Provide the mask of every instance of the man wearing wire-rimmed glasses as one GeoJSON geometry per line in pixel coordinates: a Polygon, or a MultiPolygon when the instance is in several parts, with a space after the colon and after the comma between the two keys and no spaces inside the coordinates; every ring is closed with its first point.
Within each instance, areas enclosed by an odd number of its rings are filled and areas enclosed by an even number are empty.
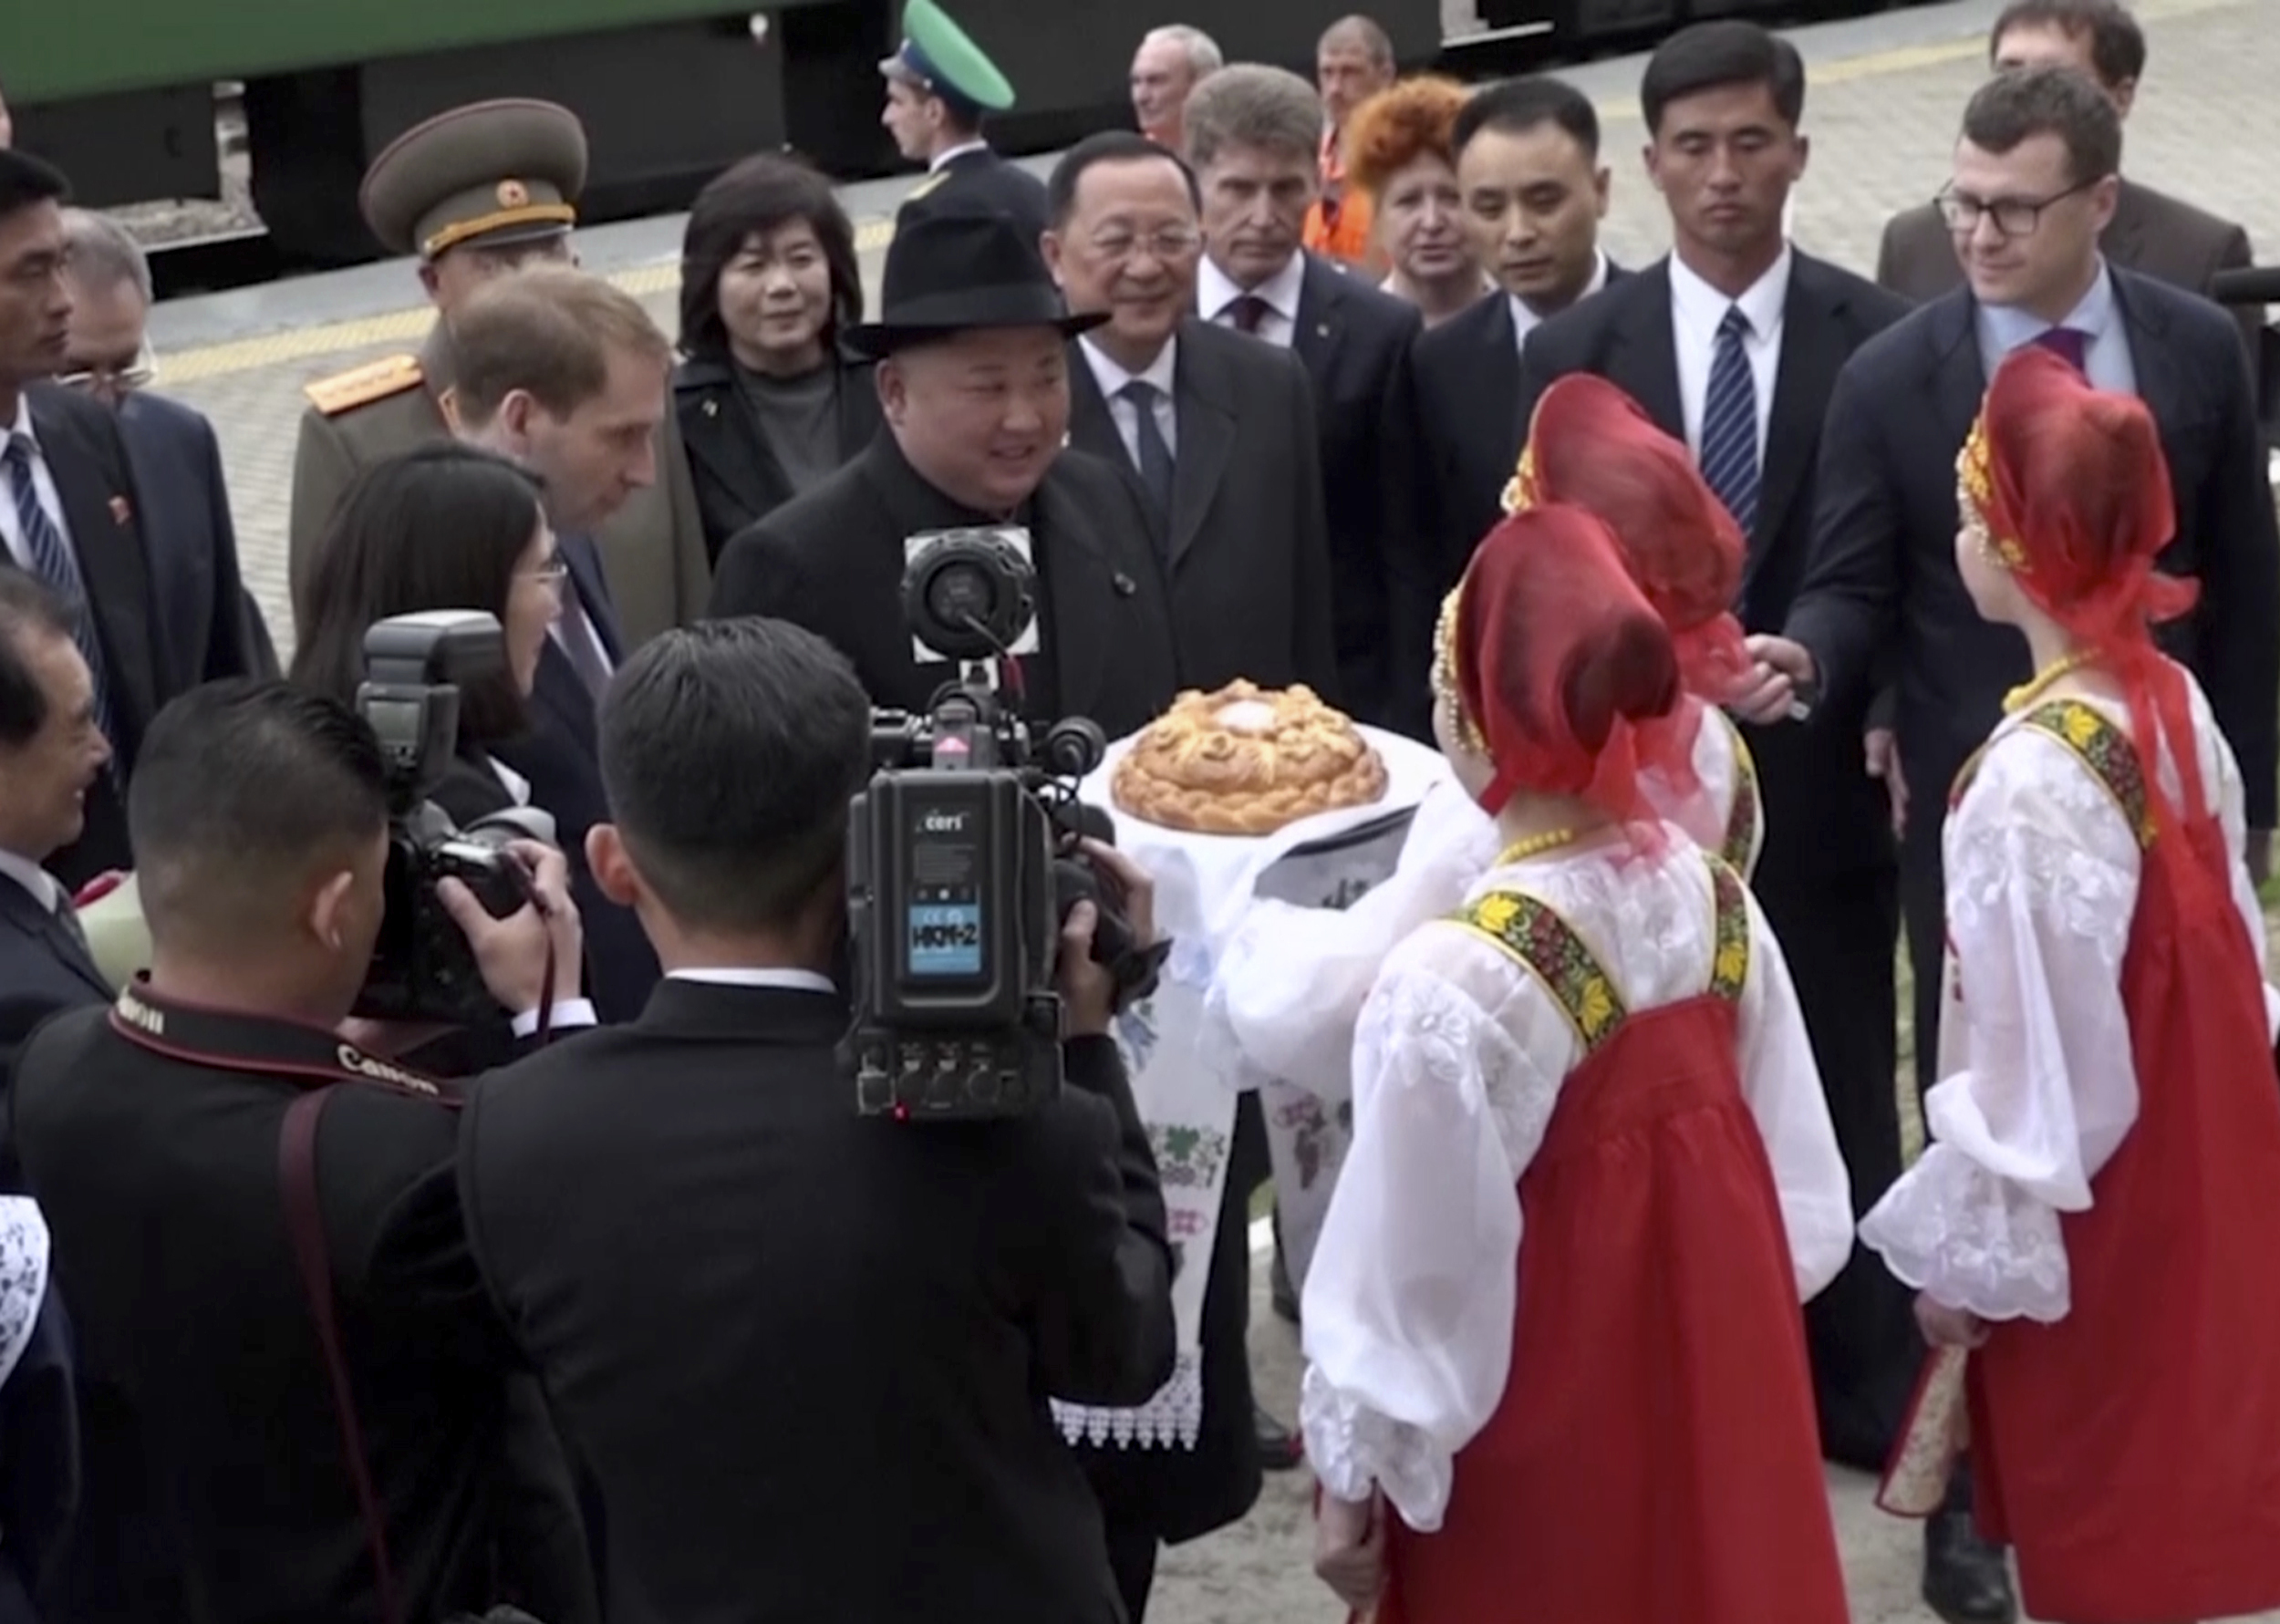
{"type": "Polygon", "coordinates": [[[234,528],[215,429],[202,413],[151,390],[160,370],[146,330],[152,299],[150,268],[142,248],[116,221],[91,212],[67,209],[63,215],[67,253],[65,282],[72,305],[59,383],[114,409],[143,502],[143,524],[154,602],[160,606],[165,659],[177,687],[236,676],[276,674],[276,659],[264,617],[243,583],[234,528]]]}

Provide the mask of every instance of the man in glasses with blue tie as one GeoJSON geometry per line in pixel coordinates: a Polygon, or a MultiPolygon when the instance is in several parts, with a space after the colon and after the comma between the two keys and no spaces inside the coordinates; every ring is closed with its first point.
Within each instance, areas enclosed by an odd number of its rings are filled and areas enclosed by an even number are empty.
{"type": "Polygon", "coordinates": [[[104,405],[49,382],[65,367],[70,306],[66,274],[68,255],[62,208],[68,186],[61,173],[29,154],[0,150],[0,536],[6,565],[38,577],[68,607],[75,645],[92,678],[92,717],[114,754],[85,791],[85,828],[74,843],[52,854],[47,866],[70,888],[106,870],[131,867],[123,805],[137,744],[145,726],[177,686],[163,657],[162,616],[156,613],[139,519],[140,502],[117,422],[104,405]]]}

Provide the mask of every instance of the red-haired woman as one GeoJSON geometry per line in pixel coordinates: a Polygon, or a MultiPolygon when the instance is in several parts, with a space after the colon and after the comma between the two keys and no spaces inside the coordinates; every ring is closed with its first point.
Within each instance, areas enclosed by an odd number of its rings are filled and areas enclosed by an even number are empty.
{"type": "Polygon", "coordinates": [[[1605,524],[1579,508],[1549,502],[1510,517],[1483,545],[1442,615],[1435,727],[1458,781],[1494,822],[1502,847],[1456,916],[1417,929],[1384,963],[1355,1035],[1355,1133],[1306,1284],[1301,1421],[1321,1483],[1318,1568],[1349,1603],[1393,1624],[1522,1617],[1537,1624],[1844,1624],[1847,1605],[1823,1482],[1798,1301],[1838,1272],[1852,1244],[1849,1188],[1787,967],[1738,875],[1655,821],[1640,789],[1681,692],[1680,657],[1605,524]]]}
{"type": "Polygon", "coordinates": [[[1368,198],[1377,244],[1392,264],[1382,287],[1418,307],[1428,328],[1461,312],[1489,291],[1491,284],[1470,253],[1461,220],[1462,205],[1456,177],[1453,129],[1468,94],[1459,83],[1438,76],[1422,76],[1402,81],[1367,99],[1351,117],[1342,141],[1348,183],[1368,198]]]}
{"type": "Polygon", "coordinates": [[[2280,1607],[2280,1122],[2261,914],[2245,872],[2242,778],[2197,684],[2154,647],[2149,623],[2184,612],[2196,590],[2153,567],[2173,530],[2173,500],[2157,426],[2137,398],[2097,391],[2057,356],[2029,347],[2003,364],[1959,462],[1958,571],[1983,616],[2020,629],[2038,667],[1964,776],[1943,832],[1949,960],[1937,1083],[1925,1101],[1932,1145],[1861,1224],[1861,1237],[1919,1290],[1918,1319],[1933,1343],[1969,1349],[1970,1449],[1983,1526],[2016,1547],[2025,1607],[2060,1624],[2182,1624],[2280,1607]]]}

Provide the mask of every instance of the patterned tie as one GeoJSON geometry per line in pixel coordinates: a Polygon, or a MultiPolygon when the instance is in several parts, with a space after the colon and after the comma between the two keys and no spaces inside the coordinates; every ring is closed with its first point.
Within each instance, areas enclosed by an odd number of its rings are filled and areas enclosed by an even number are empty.
{"type": "Polygon", "coordinates": [[[1761,480],[1756,387],[1743,339],[1751,332],[1748,318],[1737,306],[1731,306],[1719,326],[1705,399],[1699,464],[1704,480],[1725,504],[1746,537],[1752,533],[1757,512],[1761,480]]]}
{"type": "Polygon", "coordinates": [[[1175,474],[1174,456],[1162,432],[1156,412],[1156,404],[1162,393],[1152,382],[1132,378],[1117,393],[1131,405],[1136,419],[1135,439],[1138,471],[1160,524],[1167,524],[1172,512],[1175,474]]]}
{"type": "Polygon", "coordinates": [[[1227,306],[1236,330],[1256,336],[1260,331],[1262,323],[1272,308],[1266,300],[1253,294],[1243,294],[1227,306]]]}
{"type": "Polygon", "coordinates": [[[2059,357],[2077,371],[2087,377],[2087,349],[2088,336],[2081,330],[2062,326],[2051,327],[2036,336],[2032,343],[2059,357]]]}
{"type": "Polygon", "coordinates": [[[27,433],[12,432],[0,457],[5,467],[16,516],[26,553],[36,574],[64,599],[73,617],[74,641],[91,674],[97,721],[108,740],[113,737],[104,661],[80,574],[70,546],[41,504],[32,473],[33,443],[27,433]]]}

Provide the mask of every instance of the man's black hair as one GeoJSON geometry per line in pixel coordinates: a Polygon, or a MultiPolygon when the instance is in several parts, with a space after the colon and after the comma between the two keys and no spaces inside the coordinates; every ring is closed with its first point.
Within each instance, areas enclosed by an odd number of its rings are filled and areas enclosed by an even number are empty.
{"type": "Polygon", "coordinates": [[[1806,92],[1806,69],[1795,46],[1754,23],[1729,19],[1695,24],[1674,34],[1654,51],[1643,76],[1641,94],[1643,117],[1651,137],[1660,135],[1663,114],[1672,102],[1706,91],[1737,87],[1764,86],[1783,122],[1794,129],[1801,121],[1806,92]]]}
{"type": "Polygon", "coordinates": [[[1193,205],[1200,212],[1201,194],[1193,171],[1176,153],[1135,131],[1110,130],[1090,136],[1069,150],[1057,162],[1047,181],[1049,218],[1055,232],[1064,228],[1074,211],[1080,181],[1087,171],[1103,163],[1160,160],[1172,164],[1181,175],[1193,205]]]}
{"type": "Polygon", "coordinates": [[[37,735],[48,719],[47,698],[30,665],[27,633],[71,638],[75,626],[74,609],[40,578],[19,569],[0,569],[0,745],[21,746],[37,735]]]}
{"type": "Polygon", "coordinates": [[[849,800],[866,780],[870,765],[868,698],[847,659],[822,637],[787,622],[750,616],[670,630],[644,646],[617,673],[600,709],[599,759],[611,816],[637,867],[665,908],[684,926],[737,932],[779,929],[793,922],[843,861],[849,800]]]}
{"type": "Polygon", "coordinates": [[[1564,81],[1547,76],[1530,76],[1489,86],[1474,93],[1462,108],[1452,129],[1452,150],[1459,155],[1482,130],[1496,130],[1518,135],[1550,122],[1570,135],[1594,162],[1600,152],[1601,130],[1596,110],[1588,97],[1564,81]]]}
{"type": "Polygon", "coordinates": [[[2072,67],[2049,66],[1995,75],[1983,85],[1967,104],[1961,129],[1964,139],[1985,152],[2005,155],[2035,135],[2055,135],[2065,147],[2071,181],[2078,185],[2088,185],[2119,171],[2124,136],[2119,113],[2102,88],[2072,67]]]}
{"type": "Polygon", "coordinates": [[[69,182],[59,170],[29,153],[8,148],[0,148],[0,219],[5,219],[40,202],[67,202],[70,193],[69,182]]]}
{"type": "Polygon", "coordinates": [[[2148,60],[2148,43],[2140,24],[2119,0],[2015,0],[2003,10],[1989,34],[1990,59],[1997,56],[2005,36],[2017,27],[2056,27],[2075,39],[2088,35],[2093,67],[2102,83],[2110,89],[2142,78],[2148,60]]]}
{"type": "Polygon", "coordinates": [[[250,924],[279,919],[316,863],[330,864],[378,835],[388,817],[385,760],[372,730],[358,714],[335,698],[276,679],[238,678],[205,684],[176,698],[159,713],[139,745],[129,796],[129,822],[143,905],[155,935],[183,932],[199,942],[223,943],[250,924]]]}

